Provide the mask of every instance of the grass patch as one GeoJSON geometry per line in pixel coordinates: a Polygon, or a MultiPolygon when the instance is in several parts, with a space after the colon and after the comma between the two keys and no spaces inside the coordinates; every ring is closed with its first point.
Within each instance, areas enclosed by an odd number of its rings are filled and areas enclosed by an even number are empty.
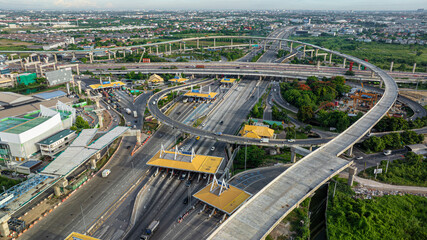
{"type": "Polygon", "coordinates": [[[333,240],[338,239],[422,239],[427,239],[427,208],[427,198],[420,196],[410,195],[398,196],[388,195],[381,197],[374,197],[369,200],[360,199],[356,198],[354,193],[348,185],[338,183],[335,198],[332,198],[334,184],[330,185],[329,194],[330,192],[327,215],[328,231],[329,239],[333,240]]]}
{"type": "Polygon", "coordinates": [[[193,127],[197,127],[201,125],[203,121],[207,118],[207,116],[203,116],[199,118],[193,123],[193,127]]]}
{"type": "Polygon", "coordinates": [[[20,180],[16,180],[1,176],[0,177],[0,186],[2,186],[0,189],[1,193],[2,191],[3,193],[3,185],[5,189],[8,189],[20,183],[21,182],[20,180]]]}

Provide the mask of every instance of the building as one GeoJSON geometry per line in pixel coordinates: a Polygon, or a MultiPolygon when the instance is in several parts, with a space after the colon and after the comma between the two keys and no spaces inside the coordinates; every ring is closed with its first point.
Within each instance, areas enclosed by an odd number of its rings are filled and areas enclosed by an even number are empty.
{"type": "Polygon", "coordinates": [[[183,78],[179,76],[175,76],[175,77],[169,80],[170,82],[179,83],[184,83],[188,81],[188,80],[187,78],[183,78]]]}
{"type": "Polygon", "coordinates": [[[59,85],[61,84],[68,83],[72,81],[73,81],[73,77],[72,73],[71,68],[63,68],[65,69],[61,69],[54,71],[47,72],[45,73],[49,86],[59,85]]]}
{"type": "Polygon", "coordinates": [[[32,102],[36,102],[34,101],[38,100],[30,96],[27,96],[11,92],[0,92],[0,106],[4,108],[7,107],[13,107],[29,103],[32,102]]]}
{"type": "Polygon", "coordinates": [[[22,73],[24,74],[20,74],[17,76],[17,80],[18,84],[21,84],[28,85],[36,82],[37,74],[35,73],[22,73]]]}
{"type": "Polygon", "coordinates": [[[253,138],[259,138],[257,139],[264,138],[273,138],[274,136],[274,130],[264,126],[245,125],[240,132],[240,135],[244,137],[253,138]]]}
{"type": "Polygon", "coordinates": [[[414,152],[416,154],[423,155],[427,155],[427,146],[424,144],[414,144],[410,145],[406,145],[405,148],[409,151],[414,152]]]}
{"type": "Polygon", "coordinates": [[[158,75],[156,74],[154,74],[150,76],[148,80],[149,83],[156,84],[160,84],[164,82],[164,79],[158,75]]]}
{"type": "Polygon", "coordinates": [[[76,138],[77,134],[73,131],[68,129],[64,129],[64,130],[54,134],[43,140],[38,143],[40,147],[40,151],[42,156],[49,156],[53,158],[57,154],[62,151],[66,149],[71,142],[76,138]]]}
{"type": "Polygon", "coordinates": [[[13,87],[14,83],[13,85],[14,81],[12,79],[3,75],[0,75],[0,88],[1,88],[13,87]]]}
{"type": "Polygon", "coordinates": [[[41,105],[39,111],[32,112],[20,117],[7,117],[0,120],[0,149],[4,149],[0,152],[0,156],[7,164],[13,161],[24,161],[28,159],[35,153],[39,152],[40,148],[37,143],[67,128],[71,127],[75,120],[76,116],[76,110],[60,102],[58,102],[55,110],[47,108],[41,105]]]}

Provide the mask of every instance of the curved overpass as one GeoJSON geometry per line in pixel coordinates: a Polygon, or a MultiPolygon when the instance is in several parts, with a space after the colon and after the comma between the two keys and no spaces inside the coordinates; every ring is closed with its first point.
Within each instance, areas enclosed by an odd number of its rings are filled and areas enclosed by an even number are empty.
{"type": "MultiPolygon", "coordinates": [[[[213,232],[208,239],[258,239],[263,238],[291,211],[308,196],[313,193],[320,186],[352,163],[338,157],[366,134],[389,110],[397,99],[398,93],[398,87],[394,80],[382,70],[371,64],[355,57],[310,44],[294,41],[350,60],[356,63],[363,65],[378,75],[385,85],[385,90],[383,96],[373,108],[345,131],[323,146],[305,157],[284,172],[254,196],[213,232]]],[[[153,116],[166,123],[187,132],[205,137],[217,139],[223,141],[241,141],[238,136],[216,136],[214,133],[190,127],[169,118],[159,111],[155,100],[169,91],[188,86],[180,86],[162,91],[152,96],[149,103],[149,109],[153,116]]],[[[256,144],[248,138],[249,143],[256,144]]],[[[276,41],[285,39],[272,39],[276,41]]]]}

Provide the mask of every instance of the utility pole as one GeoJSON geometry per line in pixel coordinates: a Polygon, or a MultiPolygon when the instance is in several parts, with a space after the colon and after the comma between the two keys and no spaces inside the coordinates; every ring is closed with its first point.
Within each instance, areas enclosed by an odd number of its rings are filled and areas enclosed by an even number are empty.
{"type": "Polygon", "coordinates": [[[335,195],[337,185],[337,181],[333,181],[335,182],[333,196],[333,200],[335,195]]]}
{"type": "Polygon", "coordinates": [[[387,173],[388,168],[390,160],[388,156],[387,159],[388,157],[387,161],[385,173],[387,173]]]}

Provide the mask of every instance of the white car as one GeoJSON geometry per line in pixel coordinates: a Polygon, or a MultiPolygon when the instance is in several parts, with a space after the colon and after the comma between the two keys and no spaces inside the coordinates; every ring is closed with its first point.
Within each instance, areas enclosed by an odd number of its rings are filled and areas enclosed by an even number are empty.
{"type": "Polygon", "coordinates": [[[296,141],[293,139],[290,139],[286,140],[290,143],[292,143],[296,141]]]}
{"type": "Polygon", "coordinates": [[[215,149],[214,145],[213,148],[212,146],[210,150],[212,151],[216,150],[215,149]]]}
{"type": "Polygon", "coordinates": [[[360,156],[356,158],[358,160],[362,160],[363,158],[363,156],[360,156]]]}

